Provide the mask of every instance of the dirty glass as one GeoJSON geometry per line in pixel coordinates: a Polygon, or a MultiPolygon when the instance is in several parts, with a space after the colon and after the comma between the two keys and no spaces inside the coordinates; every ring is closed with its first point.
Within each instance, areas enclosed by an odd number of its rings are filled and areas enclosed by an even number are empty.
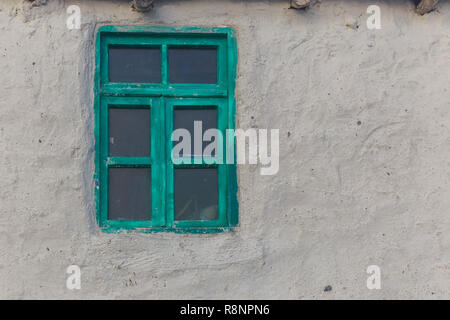
{"type": "Polygon", "coordinates": [[[109,156],[126,157],[150,157],[150,110],[141,108],[125,108],[121,109],[113,107],[109,109],[109,156]]]}
{"type": "Polygon", "coordinates": [[[174,194],[175,220],[214,220],[218,218],[218,185],[217,168],[176,168],[174,171],[174,194]]]}
{"type": "Polygon", "coordinates": [[[157,83],[161,82],[161,56],[159,48],[141,48],[109,47],[109,82],[116,82],[141,83],[157,83]]]}
{"type": "Polygon", "coordinates": [[[169,48],[168,65],[169,63],[169,83],[189,83],[212,84],[217,83],[217,50],[214,48],[169,48]]]}
{"type": "MultiPolygon", "coordinates": [[[[192,155],[201,156],[204,150],[206,146],[212,143],[216,146],[216,142],[213,137],[211,141],[203,141],[203,137],[206,130],[211,129],[217,129],[217,110],[213,106],[207,107],[202,106],[201,108],[176,108],[174,111],[174,129],[185,129],[189,131],[191,138],[191,150],[189,154],[182,154],[182,149],[177,156],[182,157],[188,157],[192,155]],[[202,142],[202,149],[201,154],[195,154],[194,145],[195,138],[202,142]],[[200,133],[199,137],[195,137],[194,132],[194,127],[197,121],[197,126],[200,133]]],[[[215,156],[214,150],[210,156],[215,156]]],[[[174,146],[181,142],[174,142],[174,146]]]]}
{"type": "Polygon", "coordinates": [[[109,194],[108,198],[109,212],[109,220],[151,220],[151,168],[109,168],[109,194]]]}

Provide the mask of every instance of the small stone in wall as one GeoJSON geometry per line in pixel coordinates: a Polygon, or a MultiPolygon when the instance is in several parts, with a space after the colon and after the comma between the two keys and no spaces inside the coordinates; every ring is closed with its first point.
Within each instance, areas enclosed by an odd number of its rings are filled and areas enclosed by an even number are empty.
{"type": "Polygon", "coordinates": [[[133,9],[139,12],[144,12],[149,11],[153,8],[153,4],[154,0],[132,0],[131,5],[133,9]]]}
{"type": "Polygon", "coordinates": [[[421,15],[423,15],[430,12],[435,9],[436,6],[439,1],[440,0],[421,0],[419,4],[418,4],[416,8],[416,12],[421,15]]]}
{"type": "Polygon", "coordinates": [[[310,6],[310,0],[290,0],[290,8],[301,9],[302,9],[306,8],[310,6]]]}
{"type": "Polygon", "coordinates": [[[32,6],[36,7],[38,6],[45,5],[47,2],[47,0],[27,0],[30,1],[32,6]]]}

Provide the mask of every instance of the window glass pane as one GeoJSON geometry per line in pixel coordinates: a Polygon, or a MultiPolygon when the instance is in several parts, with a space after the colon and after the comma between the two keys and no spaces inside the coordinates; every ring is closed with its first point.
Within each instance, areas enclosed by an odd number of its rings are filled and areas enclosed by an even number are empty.
{"type": "MultiPolygon", "coordinates": [[[[192,155],[201,156],[206,146],[212,143],[216,148],[216,141],[212,138],[213,141],[203,141],[204,132],[209,129],[217,129],[217,111],[211,107],[209,109],[202,106],[202,108],[176,108],[174,111],[174,130],[179,129],[185,129],[189,131],[191,138],[191,151],[187,154],[182,154],[183,150],[180,150],[180,154],[174,156],[183,156],[188,157],[192,155]],[[194,149],[195,138],[202,142],[202,146],[201,153],[196,153],[194,149]],[[199,137],[195,137],[194,132],[194,126],[196,125],[200,133],[199,137]]],[[[210,156],[215,156],[214,150],[210,156]]],[[[174,146],[181,142],[174,142],[174,146]]]]}
{"type": "Polygon", "coordinates": [[[161,80],[161,63],[160,48],[129,48],[109,47],[109,81],[112,82],[148,83],[159,83],[161,80]]]}
{"type": "Polygon", "coordinates": [[[216,220],[218,217],[218,181],[216,168],[198,168],[192,169],[176,168],[174,171],[174,178],[175,220],[216,220]]]}
{"type": "Polygon", "coordinates": [[[217,82],[217,50],[208,48],[201,49],[195,48],[169,48],[169,82],[174,83],[194,83],[213,84],[217,82]]]}
{"type": "Polygon", "coordinates": [[[151,220],[151,168],[109,168],[109,194],[108,198],[109,210],[109,220],[151,220]]]}
{"type": "Polygon", "coordinates": [[[109,108],[109,156],[136,157],[150,157],[150,109],[146,109],[128,108],[124,109],[114,108],[109,108]]]}

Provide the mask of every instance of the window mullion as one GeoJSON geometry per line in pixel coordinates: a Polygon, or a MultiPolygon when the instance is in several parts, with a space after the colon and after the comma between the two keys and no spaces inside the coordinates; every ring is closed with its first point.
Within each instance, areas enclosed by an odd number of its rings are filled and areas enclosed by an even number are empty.
{"type": "Polygon", "coordinates": [[[168,53],[167,44],[162,44],[161,49],[161,78],[163,86],[168,84],[168,53]]]}
{"type": "Polygon", "coordinates": [[[165,148],[163,148],[163,153],[165,157],[164,161],[165,167],[165,200],[166,222],[166,227],[173,227],[174,217],[174,198],[173,187],[174,167],[171,156],[172,148],[172,144],[171,137],[173,130],[173,107],[170,98],[165,98],[161,97],[162,104],[161,106],[164,112],[164,131],[161,136],[163,140],[163,144],[165,148]]]}
{"type": "Polygon", "coordinates": [[[165,189],[164,156],[161,151],[164,147],[161,138],[164,129],[162,123],[164,116],[162,108],[161,98],[151,98],[151,155],[152,181],[152,226],[156,227],[165,225],[164,191],[165,189]]]}

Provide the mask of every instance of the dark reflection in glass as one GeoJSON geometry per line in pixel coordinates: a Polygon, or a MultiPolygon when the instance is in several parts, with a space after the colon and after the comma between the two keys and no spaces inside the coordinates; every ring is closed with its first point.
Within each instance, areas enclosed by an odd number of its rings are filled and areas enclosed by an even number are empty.
{"type": "MultiPolygon", "coordinates": [[[[206,146],[212,143],[216,147],[217,142],[214,137],[211,141],[203,141],[203,136],[205,131],[209,129],[217,129],[217,111],[212,107],[208,109],[204,107],[200,108],[183,108],[174,109],[174,129],[185,129],[189,131],[191,138],[191,151],[187,154],[182,154],[183,150],[180,150],[180,154],[174,156],[182,157],[183,156],[188,157],[192,155],[198,156],[202,156],[204,150],[206,146]],[[196,124],[200,127],[201,124],[201,137],[199,138],[202,143],[202,149],[201,154],[194,154],[194,142],[196,138],[194,135],[194,129],[195,121],[202,122],[196,124]]],[[[214,150],[210,156],[215,156],[214,150]]],[[[174,145],[182,142],[175,142],[174,145]]]]}
{"type": "Polygon", "coordinates": [[[169,48],[169,55],[168,59],[169,69],[169,83],[189,83],[212,84],[217,83],[217,50],[214,48],[169,48]]]}
{"type": "Polygon", "coordinates": [[[218,181],[216,168],[197,168],[193,169],[175,168],[174,173],[175,220],[216,220],[218,217],[218,181]]]}
{"type": "Polygon", "coordinates": [[[150,109],[125,108],[127,109],[109,108],[109,156],[126,157],[150,157],[150,109]]]}
{"type": "Polygon", "coordinates": [[[109,176],[108,217],[109,220],[151,220],[151,168],[109,168],[109,176]]]}
{"type": "Polygon", "coordinates": [[[161,82],[161,56],[159,48],[135,48],[113,47],[109,47],[109,81],[112,82],[147,83],[157,83],[161,82]]]}

